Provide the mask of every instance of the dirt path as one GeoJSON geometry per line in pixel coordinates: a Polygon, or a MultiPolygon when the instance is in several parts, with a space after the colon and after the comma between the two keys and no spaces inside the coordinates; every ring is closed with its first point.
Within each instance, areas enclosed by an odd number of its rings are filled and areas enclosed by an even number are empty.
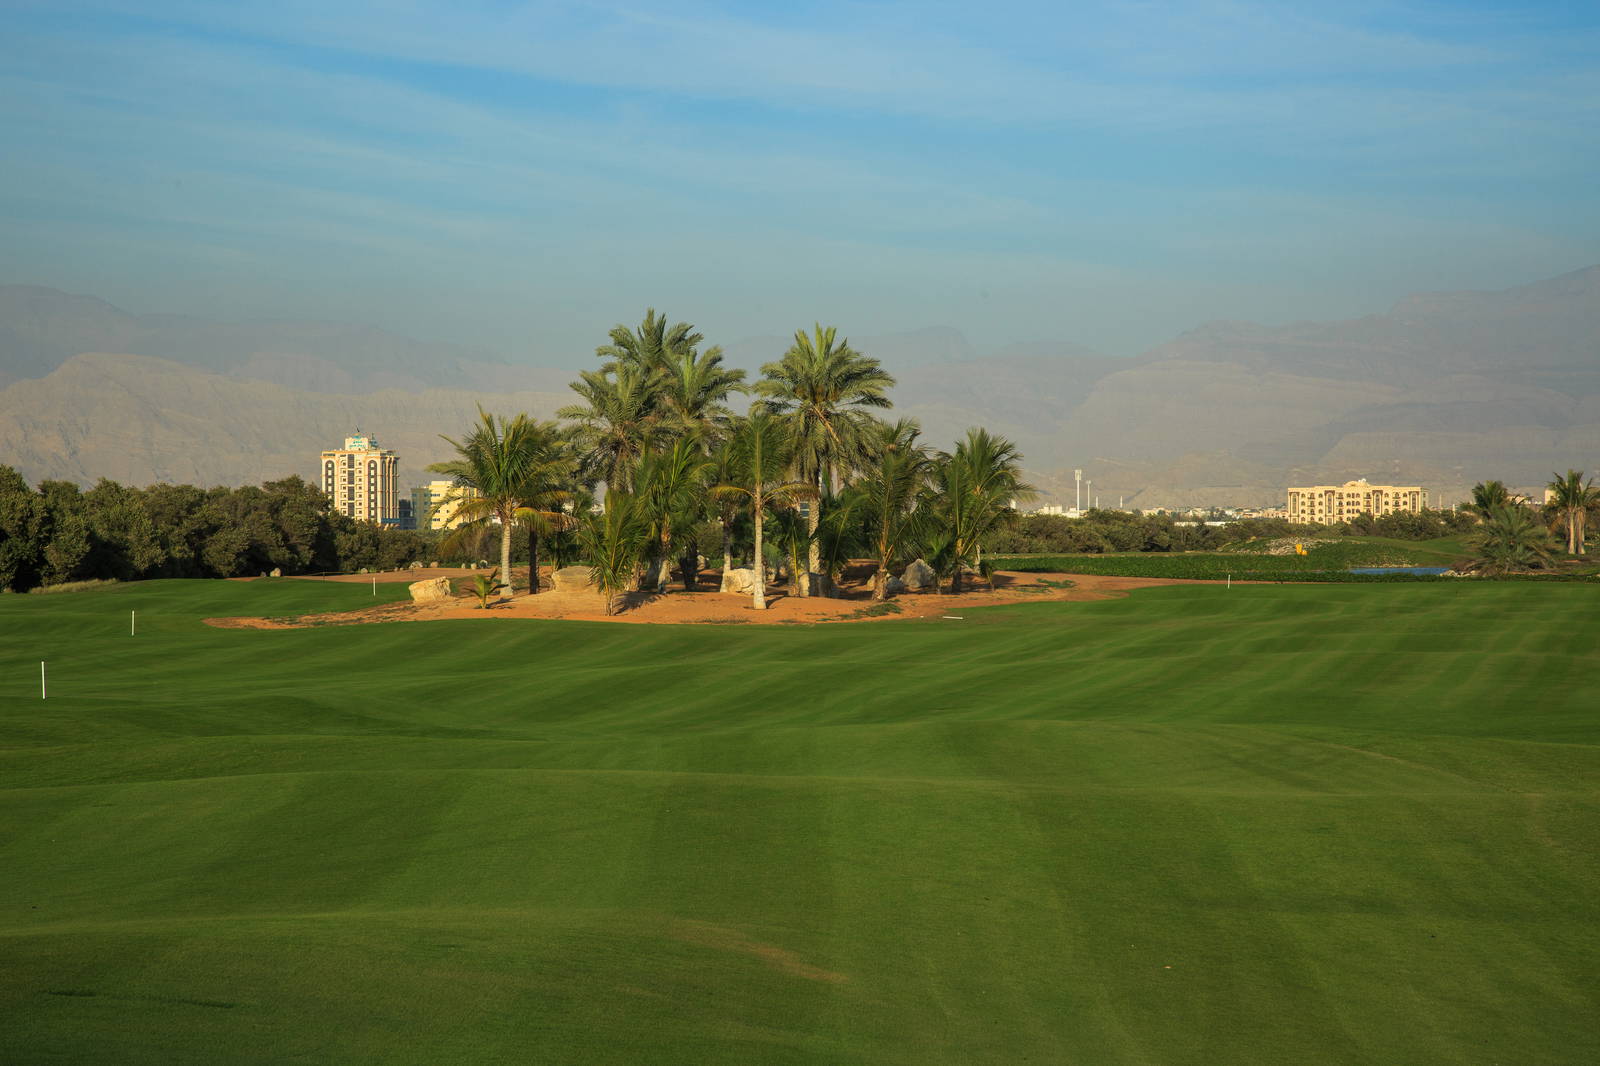
{"type": "MultiPolygon", "coordinates": [[[[603,599],[598,593],[544,590],[534,597],[524,593],[485,610],[478,607],[476,598],[463,591],[468,582],[456,580],[458,595],[453,600],[432,604],[391,603],[363,610],[285,618],[213,618],[205,621],[217,627],[273,629],[399,621],[455,619],[491,620],[519,618],[603,621],[632,624],[811,624],[900,618],[940,618],[969,608],[1044,601],[1095,601],[1122,597],[1134,589],[1184,584],[1216,584],[1190,580],[1084,575],[996,572],[993,589],[983,586],[960,593],[902,592],[889,601],[896,609],[877,613],[868,587],[860,582],[843,585],[840,596],[832,598],[799,598],[788,596],[782,587],[769,590],[767,611],[753,611],[748,595],[718,593],[716,572],[702,576],[703,591],[688,593],[679,587],[666,594],[632,593],[622,599],[617,614],[607,616],[603,599]]],[[[468,569],[441,569],[384,574],[332,576],[313,580],[371,582],[412,581],[441,576],[457,579],[476,573],[468,569]]]]}

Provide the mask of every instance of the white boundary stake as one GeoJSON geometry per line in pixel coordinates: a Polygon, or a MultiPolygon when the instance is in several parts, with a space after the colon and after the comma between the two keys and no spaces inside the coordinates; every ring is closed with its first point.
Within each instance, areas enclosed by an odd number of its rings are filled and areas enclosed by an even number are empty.
{"type": "Polygon", "coordinates": [[[46,678],[46,665],[44,661],[41,661],[41,699],[47,699],[46,678]]]}
{"type": "Polygon", "coordinates": [[[376,580],[375,575],[372,579],[372,595],[375,596],[376,594],[376,580]]]}
{"type": "Polygon", "coordinates": [[[1227,583],[1226,588],[1231,591],[1231,572],[1227,576],[1227,583]]]}
{"type": "Polygon", "coordinates": [[[130,611],[130,636],[136,636],[136,610],[130,611]]]}

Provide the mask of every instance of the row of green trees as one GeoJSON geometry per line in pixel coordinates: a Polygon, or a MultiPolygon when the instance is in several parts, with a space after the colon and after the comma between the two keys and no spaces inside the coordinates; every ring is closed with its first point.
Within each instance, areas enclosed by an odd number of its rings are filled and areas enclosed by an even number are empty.
{"type": "Polygon", "coordinates": [[[18,591],[81,580],[241,576],[280,569],[290,573],[393,568],[423,557],[429,546],[426,537],[356,521],[332,512],[325,493],[297,477],[235,489],[162,484],[136,489],[103,479],[86,492],[70,481],[46,480],[33,489],[14,468],[0,466],[0,590],[18,591]]]}
{"type": "Polygon", "coordinates": [[[765,609],[768,555],[782,558],[796,596],[826,595],[851,557],[869,556],[878,562],[872,595],[886,598],[894,568],[919,556],[958,589],[964,572],[976,570],[992,537],[1010,514],[1010,503],[1033,495],[1020,476],[1021,455],[1011,442],[975,428],[948,453],[927,445],[915,420],[885,420],[893,379],[875,360],[855,350],[829,326],[796,332],[792,346],[752,383],[686,322],[671,325],[651,308],[637,330],[618,325],[597,352],[603,364],[572,385],[581,400],[557,412],[558,422],[487,414],[461,439],[445,437],[457,455],[431,468],[476,493],[458,513],[467,520],[457,538],[477,537],[498,526],[502,575],[511,573],[514,529],[525,531],[532,573],[537,573],[541,542],[578,548],[608,601],[633,588],[664,590],[675,562],[685,588],[694,589],[700,554],[713,531],[720,541],[725,583],[737,549],[748,547],[753,573],[752,605],[765,609]],[[746,414],[735,414],[731,402],[742,393],[752,397],[746,414]]]}
{"type": "Polygon", "coordinates": [[[1547,501],[1540,506],[1514,497],[1501,481],[1487,481],[1474,486],[1472,501],[1465,507],[1481,521],[1481,529],[1474,540],[1475,564],[1483,573],[1500,574],[1532,571],[1552,567],[1562,546],[1554,537],[1563,536],[1568,557],[1585,557],[1589,526],[1600,519],[1600,490],[1580,471],[1570,469],[1564,474],[1555,473],[1547,486],[1547,501]]]}
{"type": "Polygon", "coordinates": [[[1073,554],[1119,552],[1159,552],[1216,550],[1249,541],[1295,537],[1308,540],[1328,536],[1378,536],[1407,540],[1427,540],[1461,533],[1476,527],[1479,519],[1468,513],[1449,511],[1398,512],[1382,516],[1362,515],[1348,522],[1329,525],[1297,525],[1280,518],[1247,519],[1216,525],[1178,520],[1166,514],[1140,515],[1124,511],[1095,509],[1078,518],[1043,514],[1019,515],[996,533],[992,549],[999,554],[1073,554]]]}

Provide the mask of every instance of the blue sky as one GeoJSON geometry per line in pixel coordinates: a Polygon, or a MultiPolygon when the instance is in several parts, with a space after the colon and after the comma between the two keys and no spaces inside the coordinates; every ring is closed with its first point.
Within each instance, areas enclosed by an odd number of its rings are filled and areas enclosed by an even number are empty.
{"type": "Polygon", "coordinates": [[[512,358],[559,366],[584,362],[614,321],[636,321],[648,303],[698,323],[713,340],[784,333],[818,318],[857,336],[939,324],[962,328],[980,349],[1046,337],[1132,355],[1206,319],[1340,318],[1381,310],[1411,289],[1506,287],[1600,262],[1600,6],[1592,3],[939,3],[375,3],[22,3],[0,2],[0,111],[7,162],[0,169],[0,279],[95,293],[136,311],[365,321],[420,335],[488,344],[512,358]]]}

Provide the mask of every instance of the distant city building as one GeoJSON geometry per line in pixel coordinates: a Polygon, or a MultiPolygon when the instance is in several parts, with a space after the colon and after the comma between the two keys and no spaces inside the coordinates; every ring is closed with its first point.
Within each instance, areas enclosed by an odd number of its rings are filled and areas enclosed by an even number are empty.
{"type": "Polygon", "coordinates": [[[478,495],[475,490],[457,485],[451,480],[435,480],[424,486],[413,489],[411,504],[417,527],[436,531],[454,529],[463,523],[464,519],[457,516],[461,501],[478,495]]]}
{"type": "Polygon", "coordinates": [[[1418,513],[1427,507],[1428,498],[1425,490],[1419,486],[1370,485],[1365,478],[1340,484],[1288,488],[1287,516],[1291,522],[1303,524],[1332,524],[1349,521],[1364,513],[1379,516],[1400,512],[1418,513]]]}
{"type": "Polygon", "coordinates": [[[398,500],[398,517],[392,521],[386,520],[385,524],[391,525],[396,529],[411,531],[417,529],[416,518],[413,505],[413,498],[403,497],[398,500]]]}
{"type": "Polygon", "coordinates": [[[394,522],[399,516],[397,485],[398,458],[394,451],[380,449],[375,439],[358,433],[345,439],[344,448],[325,451],[321,453],[321,485],[336,511],[355,519],[376,523],[394,522]]]}

